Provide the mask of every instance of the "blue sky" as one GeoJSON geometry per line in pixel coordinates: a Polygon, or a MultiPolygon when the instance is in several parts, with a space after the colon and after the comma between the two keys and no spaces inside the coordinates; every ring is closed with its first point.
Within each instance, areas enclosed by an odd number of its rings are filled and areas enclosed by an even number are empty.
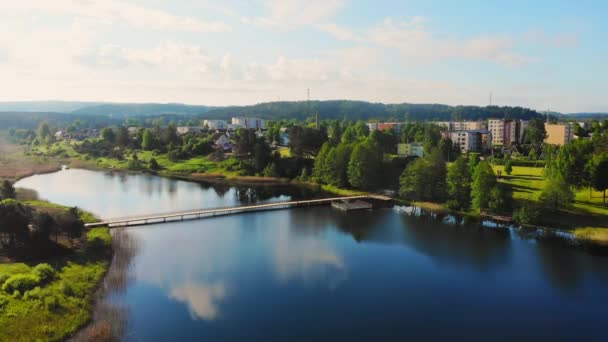
{"type": "Polygon", "coordinates": [[[608,111],[607,83],[608,25],[602,15],[608,12],[608,1],[454,1],[273,0],[231,1],[185,0],[21,0],[4,4],[0,17],[0,75],[4,81],[0,101],[29,100],[68,100],[136,102],[176,102],[214,105],[247,104],[278,100],[304,100],[309,87],[313,99],[352,99],[393,103],[406,102],[487,105],[490,92],[496,105],[515,105],[566,112],[585,111],[608,111]]]}

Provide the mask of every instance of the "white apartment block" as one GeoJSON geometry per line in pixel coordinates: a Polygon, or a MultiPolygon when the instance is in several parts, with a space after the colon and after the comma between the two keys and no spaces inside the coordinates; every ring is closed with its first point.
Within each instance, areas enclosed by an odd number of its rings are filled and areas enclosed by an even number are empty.
{"type": "Polygon", "coordinates": [[[232,125],[236,125],[242,128],[251,129],[264,129],[265,127],[265,121],[262,119],[251,117],[233,117],[231,121],[232,125]]]}
{"type": "Polygon", "coordinates": [[[225,130],[228,128],[228,124],[226,121],[222,120],[204,120],[203,123],[208,129],[213,130],[225,130]]]}
{"type": "Polygon", "coordinates": [[[461,153],[474,152],[484,152],[486,149],[491,148],[492,140],[492,133],[487,130],[458,130],[454,131],[451,131],[448,133],[450,138],[455,146],[457,146],[461,153]]]}
{"type": "Polygon", "coordinates": [[[482,121],[458,121],[454,122],[448,121],[444,121],[442,122],[432,122],[435,124],[445,128],[450,131],[457,130],[487,130],[487,124],[482,121]]]}

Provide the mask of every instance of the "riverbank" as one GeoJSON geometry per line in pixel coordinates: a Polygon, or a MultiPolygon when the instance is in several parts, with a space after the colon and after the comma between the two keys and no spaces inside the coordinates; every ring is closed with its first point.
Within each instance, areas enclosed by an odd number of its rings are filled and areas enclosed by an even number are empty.
{"type": "MultiPolygon", "coordinates": [[[[110,170],[149,173],[161,176],[192,181],[199,181],[216,184],[255,186],[282,186],[289,185],[312,188],[340,196],[347,196],[367,194],[367,192],[350,189],[343,189],[307,181],[292,180],[284,178],[241,175],[238,159],[230,158],[218,162],[206,157],[196,157],[184,160],[170,161],[165,154],[156,154],[150,151],[126,151],[124,160],[109,158],[95,158],[77,153],[70,142],[63,141],[49,146],[40,147],[34,151],[34,155],[46,157],[61,156],[70,158],[69,167],[97,170],[110,170]],[[135,169],[129,168],[129,161],[134,155],[143,167],[135,169]],[[153,171],[147,167],[152,159],[156,160],[161,169],[153,171]]],[[[584,189],[576,192],[576,200],[572,210],[557,212],[541,218],[541,226],[571,231],[584,228],[586,233],[578,234],[583,238],[600,243],[608,243],[603,230],[608,229],[608,207],[602,206],[600,193],[590,192],[584,189]]],[[[527,201],[536,201],[544,185],[541,168],[515,166],[511,175],[505,175],[504,166],[493,166],[496,171],[500,170],[504,176],[499,180],[511,189],[515,209],[521,208],[527,201]]],[[[447,212],[480,219],[480,214],[472,211],[453,211],[438,203],[426,203],[414,203],[421,207],[438,212],[447,212]]]]}
{"type": "MultiPolygon", "coordinates": [[[[0,341],[33,341],[37,340],[52,341],[62,340],[71,335],[90,322],[95,303],[95,293],[107,271],[112,257],[112,238],[108,228],[95,228],[86,232],[85,236],[69,247],[70,254],[25,262],[4,260],[0,265],[0,341]]],[[[41,201],[23,201],[37,211],[47,212],[67,210],[65,207],[41,201]]],[[[83,221],[88,222],[95,220],[92,215],[81,211],[80,216],[83,221]]]]}

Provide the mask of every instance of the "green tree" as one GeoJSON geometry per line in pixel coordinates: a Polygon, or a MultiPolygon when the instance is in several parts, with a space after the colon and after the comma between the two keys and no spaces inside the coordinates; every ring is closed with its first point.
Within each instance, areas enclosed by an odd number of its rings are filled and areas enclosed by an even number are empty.
{"type": "Polygon", "coordinates": [[[542,207],[550,211],[554,211],[571,208],[575,198],[574,194],[571,187],[563,177],[557,175],[547,179],[544,187],[539,197],[539,201],[542,207]]]}
{"type": "Polygon", "coordinates": [[[65,234],[69,239],[71,244],[73,245],[73,241],[81,237],[84,230],[84,222],[80,219],[77,207],[71,208],[65,213],[58,218],[59,227],[65,234]]]}
{"type": "Polygon", "coordinates": [[[270,147],[266,142],[266,141],[262,139],[255,144],[253,154],[253,166],[256,172],[262,172],[266,166],[267,166],[271,159],[271,151],[270,147]]]}
{"type": "Polygon", "coordinates": [[[175,125],[174,124],[170,124],[166,129],[163,138],[163,143],[167,144],[171,144],[178,145],[180,144],[179,138],[177,134],[177,130],[175,125]]]}
{"type": "Polygon", "coordinates": [[[524,138],[526,142],[535,145],[539,145],[543,143],[546,137],[545,123],[542,118],[535,118],[528,121],[528,126],[524,132],[525,136],[524,138]]]}
{"type": "Polygon", "coordinates": [[[156,147],[155,141],[150,130],[146,129],[143,133],[142,137],[142,141],[141,143],[142,149],[147,150],[154,150],[156,147]]]}
{"type": "Polygon", "coordinates": [[[346,187],[349,185],[348,180],[348,167],[352,153],[353,149],[352,145],[340,143],[335,149],[335,158],[333,162],[333,168],[332,170],[334,183],[331,184],[340,187],[346,187]]]}
{"type": "Polygon", "coordinates": [[[422,158],[417,159],[409,164],[405,169],[400,178],[400,196],[408,200],[429,201],[440,202],[444,201],[447,193],[446,188],[447,169],[445,161],[439,150],[432,150],[431,153],[422,158]]]}
{"type": "Polygon", "coordinates": [[[401,197],[407,200],[414,200],[418,201],[427,200],[431,200],[431,180],[427,173],[428,168],[428,162],[423,158],[419,158],[409,164],[408,165],[400,177],[400,189],[399,193],[401,197]]]}
{"type": "Polygon", "coordinates": [[[28,232],[29,216],[25,207],[13,199],[6,199],[0,202],[0,246],[6,247],[10,249],[14,248],[21,244],[25,243],[28,239],[28,232]]]}
{"type": "Polygon", "coordinates": [[[378,186],[380,179],[381,167],[383,156],[381,149],[372,140],[368,139],[356,145],[354,148],[349,162],[347,171],[349,183],[354,187],[362,189],[372,189],[378,186]]]}
{"type": "Polygon", "coordinates": [[[337,169],[336,168],[337,156],[335,147],[331,147],[327,153],[324,164],[324,168],[322,172],[322,181],[327,184],[336,185],[338,181],[337,169]]]}
{"type": "Polygon", "coordinates": [[[113,143],[116,141],[116,135],[113,129],[108,127],[101,129],[101,136],[104,140],[108,142],[113,143]]]}
{"type": "Polygon", "coordinates": [[[331,147],[329,143],[325,143],[322,147],[317,155],[316,155],[312,172],[312,179],[316,182],[322,183],[326,177],[325,173],[326,169],[325,162],[326,164],[327,155],[331,147]]]}
{"type": "Polygon", "coordinates": [[[11,182],[7,180],[4,180],[2,184],[2,188],[0,190],[0,200],[5,199],[15,199],[16,197],[16,190],[11,182]]]}
{"type": "Polygon", "coordinates": [[[130,141],[128,129],[124,126],[119,126],[117,130],[116,136],[116,140],[117,144],[121,146],[125,146],[129,145],[130,141]]]}
{"type": "Polygon", "coordinates": [[[488,208],[495,212],[507,211],[509,203],[507,196],[508,193],[505,188],[501,183],[498,183],[491,189],[488,204],[488,208]]]}
{"type": "Polygon", "coordinates": [[[590,184],[594,189],[603,193],[603,203],[606,204],[606,191],[608,188],[608,154],[603,153],[593,157],[593,158],[590,162],[590,168],[589,172],[591,177],[591,181],[590,184]]]}
{"type": "Polygon", "coordinates": [[[55,240],[57,240],[57,234],[58,232],[57,225],[53,217],[49,214],[45,212],[42,212],[34,214],[32,222],[32,226],[34,227],[34,236],[39,240],[49,240],[51,235],[54,234],[55,236],[55,240]]]}
{"type": "Polygon", "coordinates": [[[472,176],[472,184],[471,191],[473,208],[480,211],[487,208],[490,200],[490,195],[492,190],[496,185],[497,181],[494,173],[489,163],[485,161],[482,161],[478,163],[472,176]]]}
{"type": "Polygon", "coordinates": [[[505,161],[504,170],[507,175],[511,175],[512,171],[512,168],[511,161],[512,160],[508,159],[505,161]]]}
{"type": "Polygon", "coordinates": [[[149,168],[152,170],[160,170],[161,168],[156,159],[155,158],[151,158],[149,162],[149,168]]]}
{"type": "Polygon", "coordinates": [[[471,175],[467,159],[463,157],[459,157],[448,169],[447,174],[447,185],[449,197],[453,204],[450,206],[456,209],[466,209],[470,206],[471,198],[471,175]]]}
{"type": "Polygon", "coordinates": [[[42,142],[46,141],[47,137],[51,136],[51,134],[49,126],[46,122],[42,121],[44,122],[40,122],[39,127],[38,125],[37,136],[38,140],[42,142]]]}
{"type": "Polygon", "coordinates": [[[279,174],[276,166],[274,163],[270,163],[264,168],[263,173],[263,175],[266,177],[279,177],[279,174]]]}

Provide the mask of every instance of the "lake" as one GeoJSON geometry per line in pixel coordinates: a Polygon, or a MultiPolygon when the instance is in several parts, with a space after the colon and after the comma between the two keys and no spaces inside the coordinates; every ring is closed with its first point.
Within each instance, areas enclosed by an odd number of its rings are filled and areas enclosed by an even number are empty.
{"type": "MultiPolygon", "coordinates": [[[[536,239],[515,229],[481,227],[476,224],[452,224],[445,220],[407,215],[392,209],[343,213],[328,207],[313,207],[252,213],[139,227],[125,228],[138,245],[128,271],[129,280],[125,289],[111,298],[123,305],[127,312],[125,341],[180,341],[252,339],[304,340],[325,339],[375,340],[391,338],[472,338],[592,340],[608,340],[608,317],[605,312],[608,301],[608,258],[589,254],[557,239],[536,239]]],[[[36,190],[42,199],[87,210],[104,218],[302,198],[321,195],[312,191],[283,187],[252,188],[209,185],[148,175],[113,173],[72,169],[23,179],[16,186],[36,190]]]]}

